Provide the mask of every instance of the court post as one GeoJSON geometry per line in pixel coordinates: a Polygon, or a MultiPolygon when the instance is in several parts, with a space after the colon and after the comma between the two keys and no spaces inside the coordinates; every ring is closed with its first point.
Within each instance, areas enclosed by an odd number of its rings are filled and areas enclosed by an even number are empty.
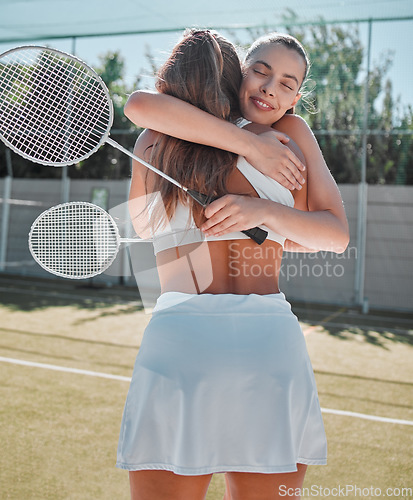
{"type": "Polygon", "coordinates": [[[369,19],[368,30],[367,62],[365,86],[364,101],[362,139],[361,174],[360,182],[358,186],[358,200],[357,223],[357,255],[355,277],[355,301],[357,305],[361,306],[365,313],[367,300],[364,296],[365,278],[366,242],[367,220],[368,188],[366,176],[367,164],[367,146],[369,114],[369,96],[370,74],[371,48],[372,26],[372,19],[369,19]]]}
{"type": "Polygon", "coordinates": [[[8,233],[10,214],[10,203],[12,184],[12,180],[13,176],[11,156],[10,150],[6,147],[5,153],[6,159],[7,175],[4,180],[3,199],[2,218],[1,223],[0,246],[0,271],[4,271],[6,265],[7,255],[8,237],[8,233]]]}

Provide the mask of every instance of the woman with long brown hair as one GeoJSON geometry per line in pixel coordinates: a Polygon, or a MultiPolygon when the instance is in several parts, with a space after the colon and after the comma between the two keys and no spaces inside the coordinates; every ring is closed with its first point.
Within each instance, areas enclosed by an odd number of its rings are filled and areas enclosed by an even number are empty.
{"type": "MultiPolygon", "coordinates": [[[[283,247],[288,240],[290,248],[344,250],[349,237],[339,195],[324,196],[331,184],[318,174],[319,194],[315,194],[318,211],[308,212],[308,190],[304,188],[293,193],[252,167],[246,160],[224,150],[194,144],[147,130],[138,139],[135,152],[188,187],[217,198],[204,211],[180,191],[134,162],[130,195],[130,209],[137,233],[145,237],[149,233],[153,238],[162,293],[158,300],[137,357],[123,416],[118,452],[118,467],[130,470],[131,499],[181,499],[195,500],[204,498],[213,473],[226,472],[227,483],[226,500],[285,498],[280,487],[296,492],[302,486],[307,465],[326,463],[326,442],[314,378],[300,326],[278,285],[283,247]],[[260,247],[239,231],[263,224],[268,231],[268,238],[260,247]]],[[[231,44],[219,35],[206,30],[187,33],[160,71],[157,87],[159,91],[186,101],[227,123],[236,122],[240,128],[245,125],[238,107],[238,95],[242,77],[237,56],[231,44]]],[[[288,73],[299,81],[304,77],[304,63],[292,56],[288,73]]],[[[278,110],[283,114],[296,103],[296,95],[291,94],[278,110]]],[[[255,133],[268,133],[270,128],[250,123],[246,126],[255,133]]],[[[290,139],[288,145],[304,163],[301,152],[290,139]]]]}

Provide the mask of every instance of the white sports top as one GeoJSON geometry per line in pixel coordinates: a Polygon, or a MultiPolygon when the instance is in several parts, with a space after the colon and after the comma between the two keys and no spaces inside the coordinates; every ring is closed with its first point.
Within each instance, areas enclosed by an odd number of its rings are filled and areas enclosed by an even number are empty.
{"type": "MultiPolygon", "coordinates": [[[[218,241],[227,240],[248,239],[248,236],[240,232],[232,232],[219,237],[207,236],[199,229],[196,226],[193,220],[190,216],[188,207],[179,204],[176,209],[174,216],[169,223],[158,229],[152,235],[154,250],[155,255],[161,251],[178,246],[205,241],[218,241]]],[[[238,157],[237,168],[241,172],[254,188],[260,198],[270,200],[290,207],[294,207],[294,199],[290,190],[284,187],[273,179],[260,172],[242,157],[238,157]]],[[[286,238],[278,234],[264,226],[262,226],[268,233],[267,239],[277,242],[283,246],[286,238]]],[[[244,119],[237,121],[238,127],[242,127],[251,122],[244,119]]],[[[152,198],[151,205],[159,201],[159,193],[152,198]]]]}

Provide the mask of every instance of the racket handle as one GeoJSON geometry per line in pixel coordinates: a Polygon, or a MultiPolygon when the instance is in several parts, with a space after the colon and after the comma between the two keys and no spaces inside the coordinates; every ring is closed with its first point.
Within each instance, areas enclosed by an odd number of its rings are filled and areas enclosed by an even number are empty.
{"type": "Polygon", "coordinates": [[[202,206],[205,208],[208,205],[212,202],[217,199],[217,197],[209,196],[203,194],[191,189],[186,189],[186,193],[190,196],[202,206]]]}
{"type": "MultiPolygon", "coordinates": [[[[268,232],[259,227],[255,227],[250,229],[242,231],[241,232],[245,234],[255,242],[260,245],[263,243],[268,235],[268,232]]],[[[205,208],[208,204],[217,199],[217,197],[208,196],[191,189],[187,189],[186,193],[205,208]]]]}
{"type": "Polygon", "coordinates": [[[268,235],[267,231],[259,227],[255,227],[250,229],[242,231],[241,232],[245,234],[258,244],[260,245],[264,242],[268,235]]]}

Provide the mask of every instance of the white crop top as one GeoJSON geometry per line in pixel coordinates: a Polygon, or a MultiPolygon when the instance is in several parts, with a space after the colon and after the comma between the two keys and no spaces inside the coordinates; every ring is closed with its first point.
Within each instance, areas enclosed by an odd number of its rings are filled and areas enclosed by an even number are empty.
{"type": "MultiPolygon", "coordinates": [[[[205,241],[214,241],[227,240],[246,239],[249,237],[241,232],[232,232],[219,237],[207,236],[198,228],[190,217],[188,208],[180,204],[177,207],[174,216],[167,224],[156,230],[152,236],[155,255],[161,251],[178,246],[205,241]]],[[[251,184],[260,198],[270,200],[290,207],[294,207],[294,199],[290,190],[284,187],[273,179],[260,172],[242,157],[238,157],[237,168],[251,184]]],[[[277,242],[283,246],[286,238],[278,234],[264,226],[262,226],[268,233],[267,239],[277,242]]],[[[251,122],[242,119],[237,122],[238,127],[242,127],[251,122]]],[[[151,205],[157,203],[159,199],[159,194],[154,196],[151,205]]]]}

